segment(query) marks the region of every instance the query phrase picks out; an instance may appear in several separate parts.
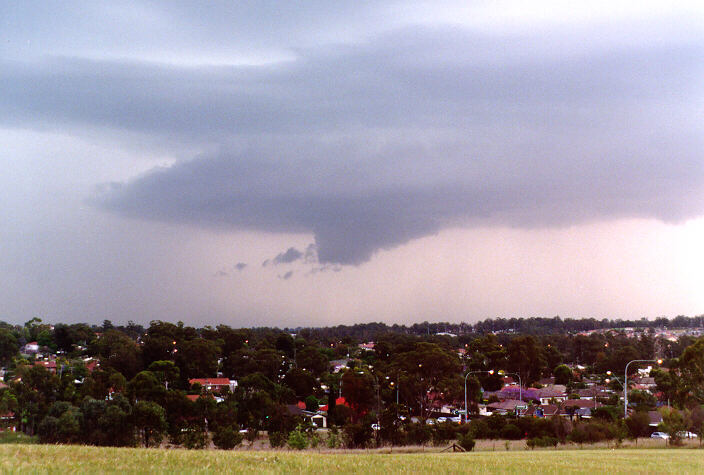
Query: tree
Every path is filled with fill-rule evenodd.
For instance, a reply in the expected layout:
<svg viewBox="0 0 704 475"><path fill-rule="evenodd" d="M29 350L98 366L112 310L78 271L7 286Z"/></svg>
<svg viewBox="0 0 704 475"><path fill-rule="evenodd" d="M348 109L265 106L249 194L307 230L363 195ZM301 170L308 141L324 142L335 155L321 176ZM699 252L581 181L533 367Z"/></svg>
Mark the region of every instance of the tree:
<svg viewBox="0 0 704 475"><path fill-rule="evenodd" d="M432 409L431 402L441 403L447 400L461 399L463 379L459 376L461 368L460 361L452 350L433 343L419 342L414 344L405 351L396 352L392 358L390 373L399 373L400 391L404 401L408 401L422 418L426 418ZM343 394L346 388L347 381L343 381Z"/></svg>
<svg viewBox="0 0 704 475"><path fill-rule="evenodd" d="M128 379L132 378L141 368L141 359L137 345L125 334L117 330L108 330L102 335L100 339L94 341L91 345L92 352L99 355L101 360L101 368L106 369L111 368L121 373Z"/></svg>
<svg viewBox="0 0 704 475"><path fill-rule="evenodd" d="M679 410L672 408L661 408L660 411L662 417L662 421L658 427L660 431L667 432L670 437L669 442L675 445L679 443L681 438L679 434L686 429L685 421L683 415Z"/></svg>
<svg viewBox="0 0 704 475"><path fill-rule="evenodd" d="M180 371L173 361L165 360L159 360L151 363L149 366L148 370L154 374L160 382L164 384L167 390L169 384L178 380L180 375Z"/></svg>
<svg viewBox="0 0 704 475"><path fill-rule="evenodd" d="M12 359L18 353L19 349L19 345L16 338L9 330L0 327L0 366L4 365Z"/></svg>
<svg viewBox="0 0 704 475"><path fill-rule="evenodd" d="M133 399L142 400L163 402L166 390L154 374L150 371L141 371L128 383L128 392Z"/></svg>
<svg viewBox="0 0 704 475"><path fill-rule="evenodd" d="M563 364L558 366L553 370L553 374L555 378L555 384L565 385L572 381L572 370L566 365Z"/></svg>
<svg viewBox="0 0 704 475"><path fill-rule="evenodd" d="M199 338L179 344L176 360L181 371L181 375L185 379L200 377L210 377L215 376L218 368L218 349L214 342L200 338Z"/></svg>
<svg viewBox="0 0 704 475"><path fill-rule="evenodd" d="M649 424L651 422L647 412L636 411L632 415L625 419L625 422L631 438L648 437L651 431Z"/></svg>
<svg viewBox="0 0 704 475"><path fill-rule="evenodd" d="M139 432L145 447L156 446L160 443L167 428L167 426L164 409L159 404L149 401L140 401L135 404L133 412L134 423Z"/></svg>
<svg viewBox="0 0 704 475"><path fill-rule="evenodd" d="M305 398L306 411L314 412L318 411L319 407L319 403L316 397L312 395L309 396Z"/></svg>
<svg viewBox="0 0 704 475"><path fill-rule="evenodd" d="M374 382L371 376L367 373L359 373L352 371L347 371L342 378L342 393L347 403L352 410L352 417L353 421L357 421L374 407L376 395L373 387Z"/></svg>
<svg viewBox="0 0 704 475"><path fill-rule="evenodd" d="M704 336L685 349L675 366L680 375L680 384L679 393L683 402L691 401L700 404L704 404Z"/></svg>
<svg viewBox="0 0 704 475"><path fill-rule="evenodd" d="M510 341L507 351L508 357L508 366L510 371L517 373L521 376L523 383L529 384L537 380L546 364L543 349L532 336L519 336Z"/></svg>
<svg viewBox="0 0 704 475"><path fill-rule="evenodd" d="M283 380L283 384L291 388L297 397L301 399L305 398L314 394L319 387L319 383L311 373L298 368L291 368L284 378Z"/></svg>

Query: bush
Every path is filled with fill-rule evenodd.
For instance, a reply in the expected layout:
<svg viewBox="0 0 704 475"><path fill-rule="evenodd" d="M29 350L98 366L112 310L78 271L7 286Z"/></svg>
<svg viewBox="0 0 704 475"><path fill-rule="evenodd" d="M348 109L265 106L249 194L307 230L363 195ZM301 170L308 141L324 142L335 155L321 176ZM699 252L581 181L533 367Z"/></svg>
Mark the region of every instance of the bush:
<svg viewBox="0 0 704 475"><path fill-rule="evenodd" d="M523 437L523 433L519 427L514 424L506 424L501 430L500 435L501 433L501 438L505 439L514 440L518 440Z"/></svg>
<svg viewBox="0 0 704 475"><path fill-rule="evenodd" d="M278 431L269 432L269 443L271 448L278 448L282 447L286 444L288 439L288 435L282 432Z"/></svg>
<svg viewBox="0 0 704 475"><path fill-rule="evenodd" d="M526 443L529 448L533 449L536 447L556 447L558 443L558 439L554 437L546 436L541 437L537 437L528 439Z"/></svg>
<svg viewBox="0 0 704 475"><path fill-rule="evenodd" d="M593 443L608 440L616 439L621 440L625 435L625 428L618 424L613 424L597 421L579 424L573 429L568 438L571 441L579 444L586 443Z"/></svg>
<svg viewBox="0 0 704 475"><path fill-rule="evenodd" d="M216 447L220 449L228 450L232 449L241 443L243 439L243 435L236 430L229 426L217 430L213 436L213 442Z"/></svg>
<svg viewBox="0 0 704 475"><path fill-rule="evenodd" d="M345 426L343 430L344 432L345 445L349 448L363 448L370 442L373 436L373 432L370 424L366 423L359 423L357 424L349 424Z"/></svg>
<svg viewBox="0 0 704 475"><path fill-rule="evenodd" d="M337 428L333 427L329 432L326 441L326 446L329 448L338 448L341 446L341 442Z"/></svg>
<svg viewBox="0 0 704 475"><path fill-rule="evenodd" d="M407 443L412 444L424 445L432 438L432 431L431 426L424 424L417 423L407 424L406 430L407 438Z"/></svg>
<svg viewBox="0 0 704 475"><path fill-rule="evenodd" d="M302 450L307 448L309 443L306 433L302 431L298 428L289 434L287 442L290 447L297 450Z"/></svg>
<svg viewBox="0 0 704 475"><path fill-rule="evenodd" d="M205 432L202 427L195 426L188 429L184 435L183 440L183 445L188 449L202 449L206 447L207 441L207 436Z"/></svg>
<svg viewBox="0 0 704 475"><path fill-rule="evenodd" d="M455 439L456 435L455 424L448 422L437 424L433 427L432 432L432 439L434 445L443 445L447 444L450 440Z"/></svg>
<svg viewBox="0 0 704 475"><path fill-rule="evenodd" d="M465 434L458 439L458 443L466 452L472 451L475 445L475 441L471 436L470 434Z"/></svg>
<svg viewBox="0 0 704 475"><path fill-rule="evenodd" d="M473 439L485 439L490 438L491 432L489 426L485 420L481 419L474 419L469 424L468 434L470 434Z"/></svg>

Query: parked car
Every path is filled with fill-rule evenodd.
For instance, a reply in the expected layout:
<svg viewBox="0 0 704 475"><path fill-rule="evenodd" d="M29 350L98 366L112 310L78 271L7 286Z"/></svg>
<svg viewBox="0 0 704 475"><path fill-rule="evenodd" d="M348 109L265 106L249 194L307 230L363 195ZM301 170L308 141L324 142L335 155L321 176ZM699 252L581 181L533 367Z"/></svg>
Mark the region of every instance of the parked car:
<svg viewBox="0 0 704 475"><path fill-rule="evenodd" d="M669 439L670 437L667 433L661 432L653 432L650 437L652 438L659 439Z"/></svg>
<svg viewBox="0 0 704 475"><path fill-rule="evenodd" d="M677 436L681 438L685 438L690 439L699 437L698 436L698 435L692 432L688 431L679 431L678 433L677 431Z"/></svg>
<svg viewBox="0 0 704 475"><path fill-rule="evenodd" d="M438 417L437 420L438 423L443 423L448 421L448 418L446 417Z"/></svg>
<svg viewBox="0 0 704 475"><path fill-rule="evenodd" d="M380 424L374 423L372 425L371 423L371 428L375 431L380 430L381 428Z"/></svg>

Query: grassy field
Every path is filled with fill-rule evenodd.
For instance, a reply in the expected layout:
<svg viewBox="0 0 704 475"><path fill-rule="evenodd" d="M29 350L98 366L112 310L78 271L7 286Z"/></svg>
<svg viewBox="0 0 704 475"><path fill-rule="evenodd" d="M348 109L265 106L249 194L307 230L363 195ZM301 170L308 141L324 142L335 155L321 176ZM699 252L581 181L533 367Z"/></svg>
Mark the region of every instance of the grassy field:
<svg viewBox="0 0 704 475"><path fill-rule="evenodd" d="M263 473L342 473L361 472L369 474L386 473L588 473L594 475L617 473L704 473L704 452L696 449L545 450L504 452L392 454L359 452L335 453L272 451L200 451L149 449L105 448L78 446L61 446L18 444L0 445L0 473L25 472L42 473L127 472L173 473L196 472Z"/></svg>

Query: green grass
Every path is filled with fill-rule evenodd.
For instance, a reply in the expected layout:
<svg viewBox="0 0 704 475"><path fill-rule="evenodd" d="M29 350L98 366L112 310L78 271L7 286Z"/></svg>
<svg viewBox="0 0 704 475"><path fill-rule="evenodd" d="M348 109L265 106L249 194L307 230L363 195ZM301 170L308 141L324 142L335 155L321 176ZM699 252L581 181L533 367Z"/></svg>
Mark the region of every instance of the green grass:
<svg viewBox="0 0 704 475"><path fill-rule="evenodd" d="M21 432L10 432L8 431L0 433L0 444L13 444L22 443L26 444L37 443L38 439L36 436L29 436Z"/></svg>
<svg viewBox="0 0 704 475"><path fill-rule="evenodd" d="M0 446L0 472L65 473L146 472L155 473L227 472L234 473L405 473L588 473L595 475L618 473L704 473L704 451L693 449L549 450L505 452L487 452L447 454L436 453L390 454L361 452L333 453L241 450L231 451L206 450L198 451L155 449L106 448L82 446L64 446L9 444Z"/></svg>

